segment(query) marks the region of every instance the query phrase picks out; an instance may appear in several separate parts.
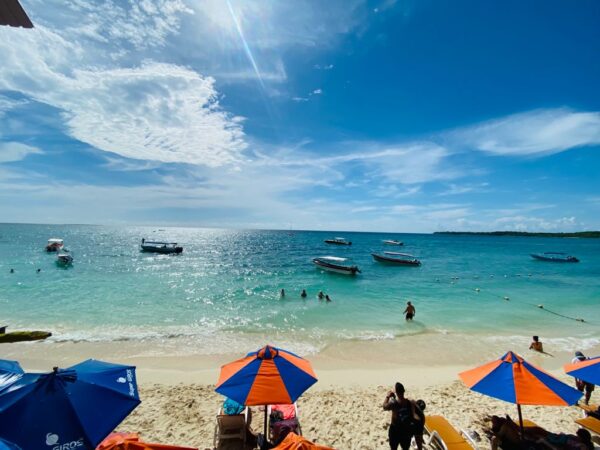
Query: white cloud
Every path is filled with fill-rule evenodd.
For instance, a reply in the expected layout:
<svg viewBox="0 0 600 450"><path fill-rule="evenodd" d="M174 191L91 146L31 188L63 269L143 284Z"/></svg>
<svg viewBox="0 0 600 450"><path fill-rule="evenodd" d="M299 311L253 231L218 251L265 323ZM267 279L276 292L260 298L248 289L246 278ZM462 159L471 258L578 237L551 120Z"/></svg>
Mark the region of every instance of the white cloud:
<svg viewBox="0 0 600 450"><path fill-rule="evenodd" d="M94 50L63 38L58 32L39 26L33 30L0 30L0 54L5 55L0 69L0 90L16 91L28 97L61 110L68 132L72 137L100 149L130 158L168 162L178 162L216 166L238 161L246 146L240 119L220 109L214 80L185 67L148 61L134 67L110 67L111 60L102 59L102 51L94 54L110 68L94 66L87 62Z"/></svg>
<svg viewBox="0 0 600 450"><path fill-rule="evenodd" d="M567 109L554 109L536 110L486 122L453 132L449 134L456 144L495 155L514 156L539 156L562 152L569 149L586 146L600 145L600 112L577 112Z"/></svg>
<svg viewBox="0 0 600 450"><path fill-rule="evenodd" d="M311 95L321 95L323 92L323 90L319 88L320 89L316 89L311 92Z"/></svg>
<svg viewBox="0 0 600 450"><path fill-rule="evenodd" d="M0 142L0 163L12 162L19 161L25 159L28 155L33 154L40 154L44 153L38 148L21 143L17 142Z"/></svg>
<svg viewBox="0 0 600 450"><path fill-rule="evenodd" d="M4 117L9 111L28 103L26 100L16 100L0 95L0 118Z"/></svg>

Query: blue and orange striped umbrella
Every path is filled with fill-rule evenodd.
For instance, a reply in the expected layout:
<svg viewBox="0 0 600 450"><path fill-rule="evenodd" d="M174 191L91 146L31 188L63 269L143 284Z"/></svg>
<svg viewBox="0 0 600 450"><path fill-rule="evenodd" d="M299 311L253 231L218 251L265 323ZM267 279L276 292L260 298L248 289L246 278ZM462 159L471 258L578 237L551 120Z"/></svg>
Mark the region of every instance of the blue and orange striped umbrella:
<svg viewBox="0 0 600 450"><path fill-rule="evenodd" d="M523 431L522 417L520 405L535 405L566 406L574 404L578 401L582 394L577 390L555 378L551 375L524 360L521 356L509 351L499 359L459 374L462 381L472 390L498 399L517 404L521 429Z"/></svg>
<svg viewBox="0 0 600 450"><path fill-rule="evenodd" d="M294 403L298 397L317 381L316 377L310 363L306 360L288 351L268 345L256 352L249 353L246 357L222 366L220 376L216 386L216 391L230 398L243 405L251 406L255 405L286 404Z"/></svg>
<svg viewBox="0 0 600 450"><path fill-rule="evenodd" d="M591 384L600 385L600 357L596 357L574 363L566 364L564 368L565 373L579 379Z"/></svg>

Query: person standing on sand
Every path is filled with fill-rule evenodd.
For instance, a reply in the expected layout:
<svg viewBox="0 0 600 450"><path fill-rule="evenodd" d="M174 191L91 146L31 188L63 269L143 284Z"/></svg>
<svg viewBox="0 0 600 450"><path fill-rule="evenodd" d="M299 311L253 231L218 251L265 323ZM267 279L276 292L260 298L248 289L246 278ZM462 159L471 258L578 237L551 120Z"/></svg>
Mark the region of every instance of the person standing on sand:
<svg viewBox="0 0 600 450"><path fill-rule="evenodd" d="M395 385L395 392L389 391L382 405L384 411L392 411L391 421L388 432L389 444L391 450L397 450L399 445L404 450L409 450L412 438L420 424L424 424L425 418L421 409L416 405L414 401L407 399L404 395L405 391L404 386L398 382ZM422 450L422 439L416 439L419 450Z"/></svg>
<svg viewBox="0 0 600 450"><path fill-rule="evenodd" d="M415 308L410 301L407 301L407 306L403 313L405 316L406 321L412 321L414 317L416 314L416 310Z"/></svg>
<svg viewBox="0 0 600 450"><path fill-rule="evenodd" d="M540 341L538 336L533 336L533 340L531 344L530 345L529 349L532 350L539 352L544 353L543 346L542 342Z"/></svg>
<svg viewBox="0 0 600 450"><path fill-rule="evenodd" d="M581 392L585 392L585 398L584 402L588 406L593 390L594 392L595 386L593 383L589 383L585 381L576 378L575 380L576 388ZM584 361L588 359L580 350L575 353L575 358L573 358L572 363L576 363Z"/></svg>

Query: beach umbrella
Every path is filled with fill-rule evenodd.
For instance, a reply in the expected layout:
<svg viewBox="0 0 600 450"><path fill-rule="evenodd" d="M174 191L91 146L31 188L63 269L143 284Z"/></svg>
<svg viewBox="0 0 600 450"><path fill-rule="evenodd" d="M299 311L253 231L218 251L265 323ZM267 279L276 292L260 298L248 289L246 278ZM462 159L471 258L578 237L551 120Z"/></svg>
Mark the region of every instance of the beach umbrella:
<svg viewBox="0 0 600 450"><path fill-rule="evenodd" d="M10 385L21 377L24 372L18 362L9 360L0 360L0 391Z"/></svg>
<svg viewBox="0 0 600 450"><path fill-rule="evenodd" d="M21 450L21 447L17 446L17 445L0 438L0 450Z"/></svg>
<svg viewBox="0 0 600 450"><path fill-rule="evenodd" d="M28 450L51 450L56 448L74 450L92 449L105 437L140 403L135 375L135 367L113 364L95 360L88 360L66 369L55 368L51 373L26 373L21 375L19 379L0 391L0 436L7 439Z"/></svg>
<svg viewBox="0 0 600 450"><path fill-rule="evenodd" d="M141 441L137 433L112 433L96 447L96 450L198 450L197 448L185 447L161 444L149 443Z"/></svg>
<svg viewBox="0 0 600 450"><path fill-rule="evenodd" d="M587 359L577 362L564 365L564 369L565 373L576 378L595 385L600 385L600 357L596 357Z"/></svg>
<svg viewBox="0 0 600 450"><path fill-rule="evenodd" d="M215 391L246 406L280 404L292 404L311 386L318 381L309 361L288 351L268 345L257 351L250 353L245 357L225 365L221 367L220 376ZM266 435L266 407L265 409L265 437Z"/></svg>
<svg viewBox="0 0 600 450"><path fill-rule="evenodd" d="M541 369L527 362L520 356L510 351L499 359L495 360L476 368L460 373L459 376L466 386L472 390L498 399L517 404L520 428L523 435L523 423L521 405L533 405L566 406L574 404L578 401L582 394L577 390L567 385Z"/></svg>

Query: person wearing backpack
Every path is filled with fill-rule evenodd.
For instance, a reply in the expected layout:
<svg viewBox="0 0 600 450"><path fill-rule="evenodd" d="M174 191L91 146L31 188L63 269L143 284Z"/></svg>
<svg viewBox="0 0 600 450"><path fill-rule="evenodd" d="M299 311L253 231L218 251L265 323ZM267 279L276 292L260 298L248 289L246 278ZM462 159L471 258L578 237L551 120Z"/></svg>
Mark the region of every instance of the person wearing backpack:
<svg viewBox="0 0 600 450"><path fill-rule="evenodd" d="M387 394L382 406L384 410L392 412L391 421L388 432L389 444L391 450L397 450L399 445L404 450L409 450L412 438L419 428L418 424L424 424L424 415L421 409L416 405L414 401L408 399L404 396L405 392L404 386L398 382L395 385L395 392L391 391ZM422 448L422 439L417 439L417 445Z"/></svg>

